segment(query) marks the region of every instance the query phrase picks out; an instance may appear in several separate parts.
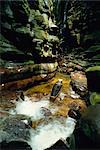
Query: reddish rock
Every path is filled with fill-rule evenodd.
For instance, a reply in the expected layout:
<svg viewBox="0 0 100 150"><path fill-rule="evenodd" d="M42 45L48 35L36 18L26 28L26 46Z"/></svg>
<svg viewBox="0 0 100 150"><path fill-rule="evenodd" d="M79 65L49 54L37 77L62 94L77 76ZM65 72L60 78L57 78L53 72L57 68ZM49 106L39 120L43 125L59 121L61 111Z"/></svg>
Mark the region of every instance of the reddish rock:
<svg viewBox="0 0 100 150"><path fill-rule="evenodd" d="M85 73L81 71L76 71L78 72L72 72L71 75L71 80L70 84L71 84L73 90L83 98L86 96L88 91L87 90L87 79Z"/></svg>

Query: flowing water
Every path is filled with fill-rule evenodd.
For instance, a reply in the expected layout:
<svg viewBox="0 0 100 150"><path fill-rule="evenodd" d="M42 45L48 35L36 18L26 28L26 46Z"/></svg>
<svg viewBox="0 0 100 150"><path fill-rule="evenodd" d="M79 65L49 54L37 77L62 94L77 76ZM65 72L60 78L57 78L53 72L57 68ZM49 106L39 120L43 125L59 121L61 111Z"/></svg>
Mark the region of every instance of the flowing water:
<svg viewBox="0 0 100 150"><path fill-rule="evenodd" d="M30 140L29 138L28 143L32 148L32 150L43 150L50 147L54 144L59 140L65 141L68 137L70 137L74 130L76 124L76 120L72 119L74 118L66 117L52 117L50 121L48 118L50 117L46 117L42 110L42 108L45 108L50 109L51 113L53 114L58 110L55 106L55 110L54 107L51 107L50 102L49 100L45 99L43 99L39 101L32 101L27 97L25 95L25 101L19 100L21 101L16 102L16 106L15 109L11 110L10 113L17 114L23 114L28 116L32 118L32 120L37 120L43 118L45 118L44 119L46 123L42 123L38 125L35 129L33 128L30 129Z"/></svg>
<svg viewBox="0 0 100 150"><path fill-rule="evenodd" d="M32 149L37 150L43 150L50 147L54 144L61 139L63 141L64 141L69 137L70 137L74 130L75 126L75 120L69 117L63 121L65 121L65 124L63 124L59 121L61 120L55 120L51 122L46 125L42 126L39 126L36 130L36 131L31 130L33 131L31 131L31 135L29 143L31 145Z"/></svg>
<svg viewBox="0 0 100 150"><path fill-rule="evenodd" d="M15 114L21 114L26 115L30 117L32 117L33 121L34 120L40 119L45 117L45 116L42 110L44 109L42 108L47 108L48 110L50 106L50 102L46 99L42 99L39 101L31 101L26 95L25 97L25 101L23 101L20 99L21 100L16 103L16 108L11 110L10 113ZM55 108L51 108L50 110L52 114L57 110L57 108L53 109Z"/></svg>

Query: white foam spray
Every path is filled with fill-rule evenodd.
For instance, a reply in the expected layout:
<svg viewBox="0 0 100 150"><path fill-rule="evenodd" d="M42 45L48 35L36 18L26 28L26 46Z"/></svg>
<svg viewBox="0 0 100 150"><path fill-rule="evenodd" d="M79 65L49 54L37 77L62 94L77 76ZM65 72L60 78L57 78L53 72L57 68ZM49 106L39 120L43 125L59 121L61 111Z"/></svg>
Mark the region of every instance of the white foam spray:
<svg viewBox="0 0 100 150"><path fill-rule="evenodd" d="M37 101L32 101L27 97L25 95L25 101L23 101L21 100L16 103L16 108L12 111L10 112L13 113L14 113L26 115L33 118L35 120L39 119L44 117L41 110L42 107L48 108L49 106L49 101L45 100L41 100L36 102Z"/></svg>
<svg viewBox="0 0 100 150"><path fill-rule="evenodd" d="M74 130L76 124L75 120L69 117L68 118L64 118L64 123L61 123L63 122L59 120L61 119L53 119L50 123L50 121L46 124L41 124L34 129L30 129L30 139L28 141L29 144L32 148L32 150L43 150L50 147L54 144L59 140L61 139L66 140L68 136L69 137L70 137ZM37 102L35 100L34 102L29 99L29 98L25 96L25 101L23 101L21 100L16 103L16 107L13 112L14 113L28 115L26 116L32 117L33 120L37 120L41 118L45 117L43 113L42 115L41 107L45 107L45 108L49 109L50 103L49 101L45 99L43 101L43 99ZM50 110L53 114L57 109L53 107Z"/></svg>
<svg viewBox="0 0 100 150"><path fill-rule="evenodd" d="M75 120L69 117L65 120L65 124L63 124L59 121L55 120L47 124L48 125L40 126L38 127L35 132L32 129L30 132L31 138L30 136L29 144L32 148L32 150L43 150L50 147L56 143L57 141L61 139L65 141L68 137L70 137L74 130L76 124Z"/></svg>

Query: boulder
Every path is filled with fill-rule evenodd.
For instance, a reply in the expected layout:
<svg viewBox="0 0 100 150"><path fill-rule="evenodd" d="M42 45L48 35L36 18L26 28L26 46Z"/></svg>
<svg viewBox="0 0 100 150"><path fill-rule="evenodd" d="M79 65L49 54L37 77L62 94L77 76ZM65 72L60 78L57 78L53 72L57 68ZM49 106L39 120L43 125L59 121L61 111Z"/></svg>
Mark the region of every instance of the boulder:
<svg viewBox="0 0 100 150"><path fill-rule="evenodd" d="M70 83L72 87L73 91L74 91L83 98L87 95L87 83L86 74L85 76L84 72L78 71L76 72L72 72L71 75L71 82Z"/></svg>
<svg viewBox="0 0 100 150"><path fill-rule="evenodd" d="M27 144L29 143L27 142L30 136L30 135L29 131L30 127L29 125L24 123L24 120L27 119L28 119L28 117L23 115L14 115L16 116L8 115L10 116L3 115L0 119L0 143L1 145L5 143L8 143L16 141L28 143Z"/></svg>
<svg viewBox="0 0 100 150"><path fill-rule="evenodd" d="M83 113L81 121L81 127L85 135L92 141L99 146L100 146L100 104L96 104L95 106L89 106L85 112Z"/></svg>
<svg viewBox="0 0 100 150"><path fill-rule="evenodd" d="M87 82L89 91L96 92L100 92L100 83L99 85L100 77L100 66L92 66L94 67L89 67L86 71Z"/></svg>

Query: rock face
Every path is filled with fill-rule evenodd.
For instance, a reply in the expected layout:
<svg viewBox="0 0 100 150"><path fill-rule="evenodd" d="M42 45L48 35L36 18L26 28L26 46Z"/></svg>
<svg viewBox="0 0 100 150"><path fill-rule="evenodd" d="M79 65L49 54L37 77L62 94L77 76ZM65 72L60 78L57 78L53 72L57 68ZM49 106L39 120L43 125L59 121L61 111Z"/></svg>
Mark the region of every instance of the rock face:
<svg viewBox="0 0 100 150"><path fill-rule="evenodd" d="M100 37L99 39L100 33L100 29L99 25L100 19L100 13L99 9L100 3L99 1L80 1L72 0L74 1L64 0L58 0L60 1L55 0L55 4L54 11L55 17L57 21L58 25L60 29L60 36L61 38L60 43L62 51L67 55L69 51L69 53L73 51L77 52L75 55L77 54L79 57L84 55L85 56L84 59L93 64L99 64L100 66L100 56L98 53L100 49Z"/></svg>
<svg viewBox="0 0 100 150"><path fill-rule="evenodd" d="M20 1L7 1L9 2L3 1L1 3L2 8L1 11L1 44L2 42L1 49L2 49L1 54L1 59L5 60L22 61L32 60L32 59L36 62L40 62L41 57L51 57L53 56L52 51L53 47L56 52L56 48L55 46L59 40L56 35L53 35L53 31L57 30L57 26L54 24L54 20L52 16L53 6L52 0L47 1L49 2L38 0L33 2L26 0L22 0Z"/></svg>
<svg viewBox="0 0 100 150"><path fill-rule="evenodd" d="M0 120L0 130L1 128L0 132L0 136L1 134L0 139L0 143L4 142L5 140L7 144L8 143L14 141L26 142L26 144L28 140L30 135L29 130L31 128L22 121L25 119L25 116L21 115L23 116L20 115L14 116L9 115L11 116L7 117L3 116ZM20 131L19 129L20 127Z"/></svg>
<svg viewBox="0 0 100 150"><path fill-rule="evenodd" d="M57 68L57 64L56 62L54 63L44 63L40 64L26 65L16 65L13 63L14 66L5 68L1 68L1 82L0 84L1 90L12 89L19 89L24 88L28 86L30 86L36 83L38 83L42 81L45 81L53 77L55 74Z"/></svg>
<svg viewBox="0 0 100 150"><path fill-rule="evenodd" d="M45 1L43 0L38 0L33 2L31 1L25 0L21 0L19 1L1 1L1 25L0 52L0 57L1 55L0 61L1 71L0 69L1 77L1 84L3 84L14 81L32 78L32 80L36 80L35 76L40 75L38 78L44 79L44 77L48 77L45 79L48 79L54 76L57 66L56 59L55 54L56 56L57 47L59 40L57 36L57 32L58 28L55 24L55 21L53 15L53 4L52 0ZM26 82L30 84L30 80Z"/></svg>
<svg viewBox="0 0 100 150"><path fill-rule="evenodd" d="M93 141L93 142L99 146L98 148L100 148L100 104L96 104L95 106L89 106L87 109L87 111L85 111L82 117L82 121L81 124L82 129L87 137Z"/></svg>

